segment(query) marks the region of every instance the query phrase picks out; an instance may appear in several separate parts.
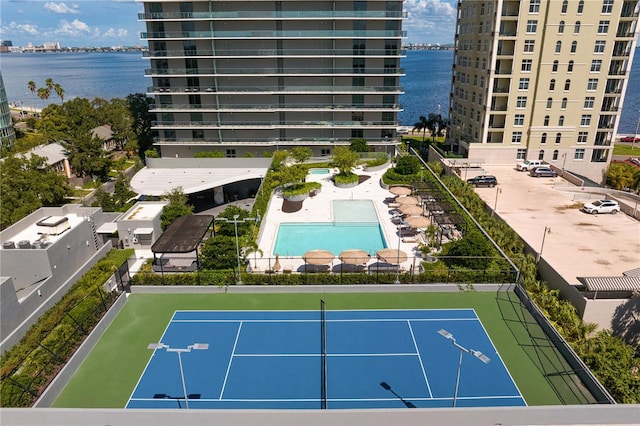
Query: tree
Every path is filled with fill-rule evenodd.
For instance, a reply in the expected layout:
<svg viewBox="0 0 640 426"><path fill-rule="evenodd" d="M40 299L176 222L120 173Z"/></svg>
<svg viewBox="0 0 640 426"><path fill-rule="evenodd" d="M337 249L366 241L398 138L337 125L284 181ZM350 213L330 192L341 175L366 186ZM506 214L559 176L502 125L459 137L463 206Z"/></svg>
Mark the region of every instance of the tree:
<svg viewBox="0 0 640 426"><path fill-rule="evenodd" d="M419 121L415 123L413 127L412 132L417 131L422 132L422 141L424 144L426 136L426 132L428 129L428 122L426 117L424 116L419 116Z"/></svg>
<svg viewBox="0 0 640 426"><path fill-rule="evenodd" d="M494 252L492 245L480 232L473 230L466 233L462 239L447 244L446 256L456 257L446 261L452 265L457 265L474 270L482 270L487 269L492 260L490 257L493 256Z"/></svg>
<svg viewBox="0 0 640 426"><path fill-rule="evenodd" d="M234 238L226 235L216 235L206 241L201 252L201 264L204 269L229 269L237 267L237 256L235 240Z"/></svg>
<svg viewBox="0 0 640 426"><path fill-rule="evenodd" d="M154 119L155 115L150 113L150 105L155 102L153 98L147 97L145 94L139 93L127 95L126 99L130 113L133 118L133 131L137 138L138 151L141 158L143 157L143 152L153 147L153 139L154 133L151 129L151 124Z"/></svg>
<svg viewBox="0 0 640 426"><path fill-rule="evenodd" d="M5 158L0 169L0 229L4 229L41 207L62 205L72 192L65 177L47 168L45 158L33 155L29 158L12 156Z"/></svg>
<svg viewBox="0 0 640 426"><path fill-rule="evenodd" d="M350 149L349 147L343 146L339 146L334 149L332 164L340 170L340 174L346 175L351 174L352 168L356 166L360 158L358 154Z"/></svg>
<svg viewBox="0 0 640 426"><path fill-rule="evenodd" d="M437 136L442 136L442 131L446 126L449 120L444 120L440 114L429 113L428 117L420 116L418 122L414 124L412 131L418 130L423 132L423 142L425 141L426 131L429 130L431 135L433 139Z"/></svg>
<svg viewBox="0 0 640 426"><path fill-rule="evenodd" d="M77 176L87 176L98 177L102 179L106 178L112 162L103 148L103 143L101 139L86 133L79 133L73 137L71 141L60 142L65 148L69 158L69 162Z"/></svg>
<svg viewBox="0 0 640 426"><path fill-rule="evenodd" d="M182 187L177 187L162 195L162 199L170 203L164 206L161 215L161 227L164 231L177 217L193 214L193 206L188 204L188 197L183 191Z"/></svg>
<svg viewBox="0 0 640 426"><path fill-rule="evenodd" d="M61 100L61 103L64 103L64 98L65 92L61 85L57 83L55 83L53 87L57 95Z"/></svg>
<svg viewBox="0 0 640 426"><path fill-rule="evenodd" d="M27 86L30 92L35 96L36 92L36 83L33 81L29 81L27 84Z"/></svg>
<svg viewBox="0 0 640 426"><path fill-rule="evenodd" d="M307 161L311 158L312 154L312 150L308 147L304 147L300 146L301 147L294 147L292 150L291 154L297 163L303 163Z"/></svg>
<svg viewBox="0 0 640 426"><path fill-rule="evenodd" d="M45 87L41 87L43 88L38 88L37 92L37 96L43 101L43 108L45 104L45 100L46 100L49 98L50 94L50 90Z"/></svg>
<svg viewBox="0 0 640 426"><path fill-rule="evenodd" d="M91 206L97 207L101 207L103 211L108 212L113 212L117 210L117 207L112 196L100 186L95 193L95 199Z"/></svg>
<svg viewBox="0 0 640 426"><path fill-rule="evenodd" d="M350 142L350 148L352 151L361 153L370 152L370 148L367 143L366 139L362 138L355 138L357 139L352 139Z"/></svg>
<svg viewBox="0 0 640 426"><path fill-rule="evenodd" d="M394 168L395 172L401 175L409 175L416 174L420 170L421 166L420 160L416 157L412 155L405 155L398 159Z"/></svg>
<svg viewBox="0 0 640 426"><path fill-rule="evenodd" d="M635 167L631 165L623 163L612 163L609 168L607 175L607 183L617 190L621 190L625 188L631 188L634 184L634 174L638 171Z"/></svg>
<svg viewBox="0 0 640 426"><path fill-rule="evenodd" d="M233 205L231 205L218 215L218 218L225 218L230 220L234 220L234 216L238 216L237 220L241 221L251 215L249 211ZM223 235L235 238L235 228L233 223L222 221L216 223L216 235ZM237 223L238 236L240 240L244 235L250 235L252 227L256 224L252 221Z"/></svg>
<svg viewBox="0 0 640 426"><path fill-rule="evenodd" d="M127 201L137 194L130 189L128 178L127 180L123 172L119 173L114 186L113 200L117 208L121 208L126 205Z"/></svg>
<svg viewBox="0 0 640 426"><path fill-rule="evenodd" d="M194 154L194 158L224 158L224 153L220 151L201 151Z"/></svg>

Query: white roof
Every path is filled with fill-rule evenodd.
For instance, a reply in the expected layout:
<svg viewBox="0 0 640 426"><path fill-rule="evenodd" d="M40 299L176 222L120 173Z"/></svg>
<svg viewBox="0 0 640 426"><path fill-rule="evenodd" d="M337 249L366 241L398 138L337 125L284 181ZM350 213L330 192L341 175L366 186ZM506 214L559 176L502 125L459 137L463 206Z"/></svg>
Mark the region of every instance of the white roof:
<svg viewBox="0 0 640 426"><path fill-rule="evenodd" d="M46 164L51 165L55 164L67 158L64 147L58 143L54 142L46 145L42 145L35 147L27 152L25 156L29 158L33 155L37 155L46 159Z"/></svg>
<svg viewBox="0 0 640 426"><path fill-rule="evenodd" d="M117 223L115 222L109 222L102 224L96 231L97 233L104 234L110 234L114 233L118 230L117 227Z"/></svg>
<svg viewBox="0 0 640 426"><path fill-rule="evenodd" d="M131 187L136 193L153 196L160 196L180 186L185 194L190 194L244 180L265 177L268 167L250 168L152 168L145 167L132 178Z"/></svg>
<svg viewBox="0 0 640 426"><path fill-rule="evenodd" d="M134 235L145 235L152 234L154 230L153 228L149 227L142 227L140 228L136 228L133 232Z"/></svg>

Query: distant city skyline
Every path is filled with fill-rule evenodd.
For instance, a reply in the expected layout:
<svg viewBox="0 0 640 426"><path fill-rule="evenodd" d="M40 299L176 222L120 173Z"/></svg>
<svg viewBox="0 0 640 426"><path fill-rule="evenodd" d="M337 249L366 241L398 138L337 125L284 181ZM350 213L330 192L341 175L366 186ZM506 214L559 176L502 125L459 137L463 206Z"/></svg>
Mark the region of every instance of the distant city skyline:
<svg viewBox="0 0 640 426"><path fill-rule="evenodd" d="M30 43L35 46L41 46L50 42L59 43L61 47L86 47L129 46L144 45L139 36L145 29L143 23L137 20L138 13L142 12L142 4L131 0L107 0L91 1L87 0L70 2L15 0L3 0L0 18L0 40L10 40L14 46L26 46ZM404 4L408 17L404 22L403 28L407 33L407 38L403 40L403 44L452 44L455 32L456 0L406 0Z"/></svg>

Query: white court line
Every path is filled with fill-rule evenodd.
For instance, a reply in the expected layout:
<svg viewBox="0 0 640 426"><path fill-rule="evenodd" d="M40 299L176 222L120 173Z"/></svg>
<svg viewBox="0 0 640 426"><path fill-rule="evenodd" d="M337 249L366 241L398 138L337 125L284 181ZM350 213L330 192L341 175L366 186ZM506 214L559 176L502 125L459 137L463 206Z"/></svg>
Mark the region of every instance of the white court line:
<svg viewBox="0 0 640 426"><path fill-rule="evenodd" d="M147 362L143 371L139 377L135 386L133 389L128 401L124 408L129 404L129 401L134 400L133 395L137 389L149 366L155 354L156 350L155 348L152 353ZM177 311L174 311L172 317L165 327L165 328L159 341L158 342L162 342L163 338L166 334L166 333L174 318ZM148 342L151 343L157 343L155 342Z"/></svg>
<svg viewBox="0 0 640 426"><path fill-rule="evenodd" d="M241 330L243 323L244 322L240 321L238 328L236 337L234 343L234 344L227 368L225 376L221 390L219 398L219 400L222 400L222 398L230 370L233 358L234 358L235 351Z"/></svg>
<svg viewBox="0 0 640 426"><path fill-rule="evenodd" d="M367 356L372 357L397 356L419 356L419 353L351 353L340 354L342 353L337 353L335 354L327 354L327 357L363 357ZM318 353L314 354L306 353L277 353L267 354L262 353L258 354L235 354L234 357L318 357L322 355Z"/></svg>
<svg viewBox="0 0 640 426"><path fill-rule="evenodd" d="M419 322L450 321L478 321L478 318L442 318L432 319L410 318L383 318L375 319L357 318L355 319L327 319L326 323L357 322L404 322L409 320ZM321 321L318 319L242 319L241 321L248 323L315 323ZM189 319L183 320L173 320L174 323L234 323L239 321L239 319L209 319L207 320Z"/></svg>
<svg viewBox="0 0 640 426"><path fill-rule="evenodd" d="M417 344L414 333L412 329L410 320L407 320L407 323L416 351L423 375L429 394L429 395L432 399L433 396L431 391L430 386L426 373Z"/></svg>
<svg viewBox="0 0 640 426"><path fill-rule="evenodd" d="M225 398L223 402L318 402L320 398L304 398L260 399L248 398L244 399L240 398ZM397 397L386 397L384 398L329 398L328 401L335 402L362 401L397 401ZM495 399L505 400L521 398L514 396L507 396L497 395L495 396L471 397L458 397L457 400L472 400ZM402 397L406 400L417 401L450 401L454 398L448 397L437 397L433 398L421 397L410 397ZM188 400L193 403L200 402L218 402L222 400L211 398L202 398L195 400ZM133 398L132 401L167 401L166 399L148 398Z"/></svg>

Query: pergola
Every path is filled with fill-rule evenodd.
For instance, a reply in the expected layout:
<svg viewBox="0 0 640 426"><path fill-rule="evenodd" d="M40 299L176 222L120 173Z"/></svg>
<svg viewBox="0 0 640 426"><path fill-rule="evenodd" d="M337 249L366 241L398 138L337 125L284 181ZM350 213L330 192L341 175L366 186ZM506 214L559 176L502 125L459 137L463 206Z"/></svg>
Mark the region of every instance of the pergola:
<svg viewBox="0 0 640 426"><path fill-rule="evenodd" d="M602 277L576 277L580 282L585 285L587 292L594 292L593 299L596 300L598 293L613 293L617 294L622 293L627 293L640 292L640 276L632 275L622 275L624 276Z"/></svg>
<svg viewBox="0 0 640 426"><path fill-rule="evenodd" d="M163 285L164 283L164 272L174 272L182 270L190 270L189 266L193 264L193 258L181 258L175 262L172 266L165 265L162 258L164 254L183 254L195 252L196 272L200 270L198 251L198 246L211 228L215 216L207 215L190 215L179 217L167 228L156 242L152 245L151 250L154 255L154 266L156 263L156 254L159 253L160 265L160 271L163 276Z"/></svg>

